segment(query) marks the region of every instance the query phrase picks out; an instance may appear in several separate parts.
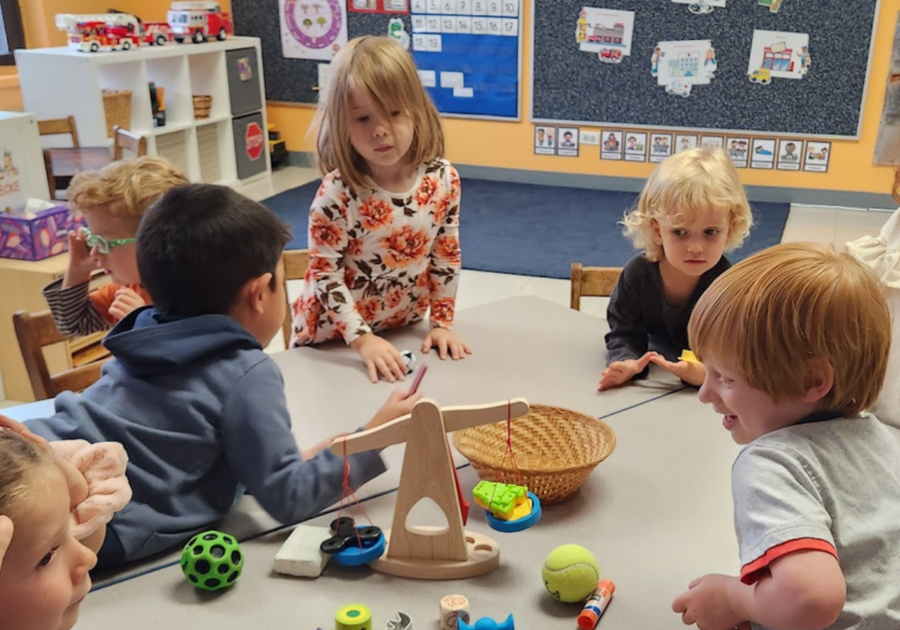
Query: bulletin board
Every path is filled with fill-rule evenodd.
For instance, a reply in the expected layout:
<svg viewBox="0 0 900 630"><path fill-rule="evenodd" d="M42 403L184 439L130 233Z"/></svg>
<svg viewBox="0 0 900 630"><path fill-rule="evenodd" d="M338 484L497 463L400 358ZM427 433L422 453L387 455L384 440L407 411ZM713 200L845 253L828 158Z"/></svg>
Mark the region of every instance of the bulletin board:
<svg viewBox="0 0 900 630"><path fill-rule="evenodd" d="M411 0L414 57L428 91L441 113L513 120L519 120L522 0Z"/></svg>
<svg viewBox="0 0 900 630"><path fill-rule="evenodd" d="M726 5L700 16L691 12L688 4L660 0L532 0L531 118L535 122L706 130L855 139L859 137L879 0L784 0L776 14L755 0L726 0ZM651 59L658 41L711 40L719 64L711 84L696 86L688 97L668 93L651 74ZM755 30L808 33L812 63L804 79L774 79L767 85L749 81L748 64ZM580 51L575 32L582 7L631 11L635 13L630 55L618 63L602 63L596 54Z"/></svg>
<svg viewBox="0 0 900 630"><path fill-rule="evenodd" d="M428 90L440 113L450 116L520 120L522 0L410 0L410 13L405 15L352 12L346 14L349 39L364 35L387 35L390 19L400 17L412 39L410 49ZM282 55L278 0L232 0L236 34L260 38L267 100L315 105L318 100L318 66L322 61L288 58ZM485 31L473 32L476 27Z"/></svg>

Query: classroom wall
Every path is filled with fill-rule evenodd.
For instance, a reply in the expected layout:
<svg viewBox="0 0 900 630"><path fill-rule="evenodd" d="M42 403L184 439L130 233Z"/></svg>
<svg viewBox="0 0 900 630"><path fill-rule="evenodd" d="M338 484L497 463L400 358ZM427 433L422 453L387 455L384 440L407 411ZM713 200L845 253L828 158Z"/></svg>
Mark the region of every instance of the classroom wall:
<svg viewBox="0 0 900 630"><path fill-rule="evenodd" d="M517 123L452 119L446 119L447 158L458 164L525 170L632 178L645 178L654 167L650 164L601 161L596 147L583 147L581 157L571 158L533 155L533 127L527 122L530 42L525 36L523 67L523 120ZM862 133L859 141L834 141L829 174L741 170L742 181L749 185L820 190L853 191L881 194L889 193L893 175L892 168L873 166L872 158L884 94L896 17L900 8L900 0L881 0L870 81L864 107ZM64 45L65 35L54 28L54 14L61 12L86 12L105 11L110 4L108 0L20 0L28 47ZM306 152L314 149L305 135L313 114L312 107L269 102L268 111L269 121L278 126L290 151ZM154 20L164 19L170 0L116 0L115 7L134 12L144 19ZM11 70L0 69L0 109L22 109L17 77ZM525 21L523 33L530 33L531 0L523 0ZM230 10L230 0L222 0L223 9Z"/></svg>
<svg viewBox="0 0 900 630"><path fill-rule="evenodd" d="M516 123L451 119L446 120L448 147L447 156L453 163L529 170L645 179L655 166L650 164L599 160L599 147L582 147L578 158L533 155L533 126L527 121L529 109L529 84L530 40L525 36L523 47L523 121ZM859 141L835 141L832 148L832 159L828 174L740 169L744 184L771 187L803 188L817 190L860 191L889 195L893 174L892 168L873 166L872 159L884 96L894 28L900 0L881 0L870 81L864 107L862 133ZM294 105L269 103L268 112L269 122L277 124L291 151L312 151L314 146L304 137L313 113L311 108ZM530 34L531 0L525 0L523 33ZM795 10L803 10L800 3Z"/></svg>

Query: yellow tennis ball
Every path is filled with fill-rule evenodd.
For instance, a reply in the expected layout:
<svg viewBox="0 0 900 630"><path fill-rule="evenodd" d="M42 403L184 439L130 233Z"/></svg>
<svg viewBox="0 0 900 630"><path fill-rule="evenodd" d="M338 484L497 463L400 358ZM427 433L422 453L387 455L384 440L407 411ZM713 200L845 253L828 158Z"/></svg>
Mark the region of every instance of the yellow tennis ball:
<svg viewBox="0 0 900 630"><path fill-rule="evenodd" d="M557 547L547 556L542 569L542 577L547 591L556 599L563 602L571 603L580 602L586 599L595 591L600 575L599 567L596 560L589 550L579 545L569 544Z"/></svg>

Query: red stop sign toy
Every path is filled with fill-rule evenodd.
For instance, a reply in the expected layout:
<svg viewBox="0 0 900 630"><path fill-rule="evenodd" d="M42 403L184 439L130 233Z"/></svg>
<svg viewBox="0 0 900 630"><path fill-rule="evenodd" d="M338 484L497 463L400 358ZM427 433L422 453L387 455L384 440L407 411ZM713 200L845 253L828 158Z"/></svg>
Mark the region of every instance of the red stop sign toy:
<svg viewBox="0 0 900 630"><path fill-rule="evenodd" d="M245 135L245 148L248 158L252 161L258 160L261 156L265 142L264 141L263 131L259 124L255 122L250 122L246 128Z"/></svg>

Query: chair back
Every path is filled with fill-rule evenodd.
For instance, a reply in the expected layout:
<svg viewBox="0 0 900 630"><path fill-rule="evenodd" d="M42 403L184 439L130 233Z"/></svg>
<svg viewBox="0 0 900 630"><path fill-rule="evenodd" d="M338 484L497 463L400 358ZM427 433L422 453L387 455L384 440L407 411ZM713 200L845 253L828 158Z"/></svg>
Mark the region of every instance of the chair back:
<svg viewBox="0 0 900 630"><path fill-rule="evenodd" d="M50 374L43 349L47 346L66 341L66 337L57 329L50 311L31 313L20 311L13 316L14 327L28 375L36 400L55 398L60 393L68 390L76 392L82 391L99 379L103 362L98 362L66 370L56 374Z"/></svg>
<svg viewBox="0 0 900 630"><path fill-rule="evenodd" d="M74 117L69 115L67 118L38 120L38 131L41 136L47 135L70 134L74 148L79 148L80 144Z"/></svg>
<svg viewBox="0 0 900 630"><path fill-rule="evenodd" d="M299 250L285 250L283 254L284 267L285 293L287 304L285 319L283 326L284 338L286 349L289 345L292 331L293 310L287 291L287 282L294 280L302 280L309 265L309 253L308 249L303 249Z"/></svg>
<svg viewBox="0 0 900 630"><path fill-rule="evenodd" d="M115 125L113 128L114 138L114 160L119 160L123 159L123 151L127 150L133 153L133 157L139 157L147 155L147 138Z"/></svg>
<svg viewBox="0 0 900 630"><path fill-rule="evenodd" d="M580 310L581 297L609 297L617 282L622 270L620 267L584 267L579 263L573 263L571 267L571 296L570 307L575 310Z"/></svg>

